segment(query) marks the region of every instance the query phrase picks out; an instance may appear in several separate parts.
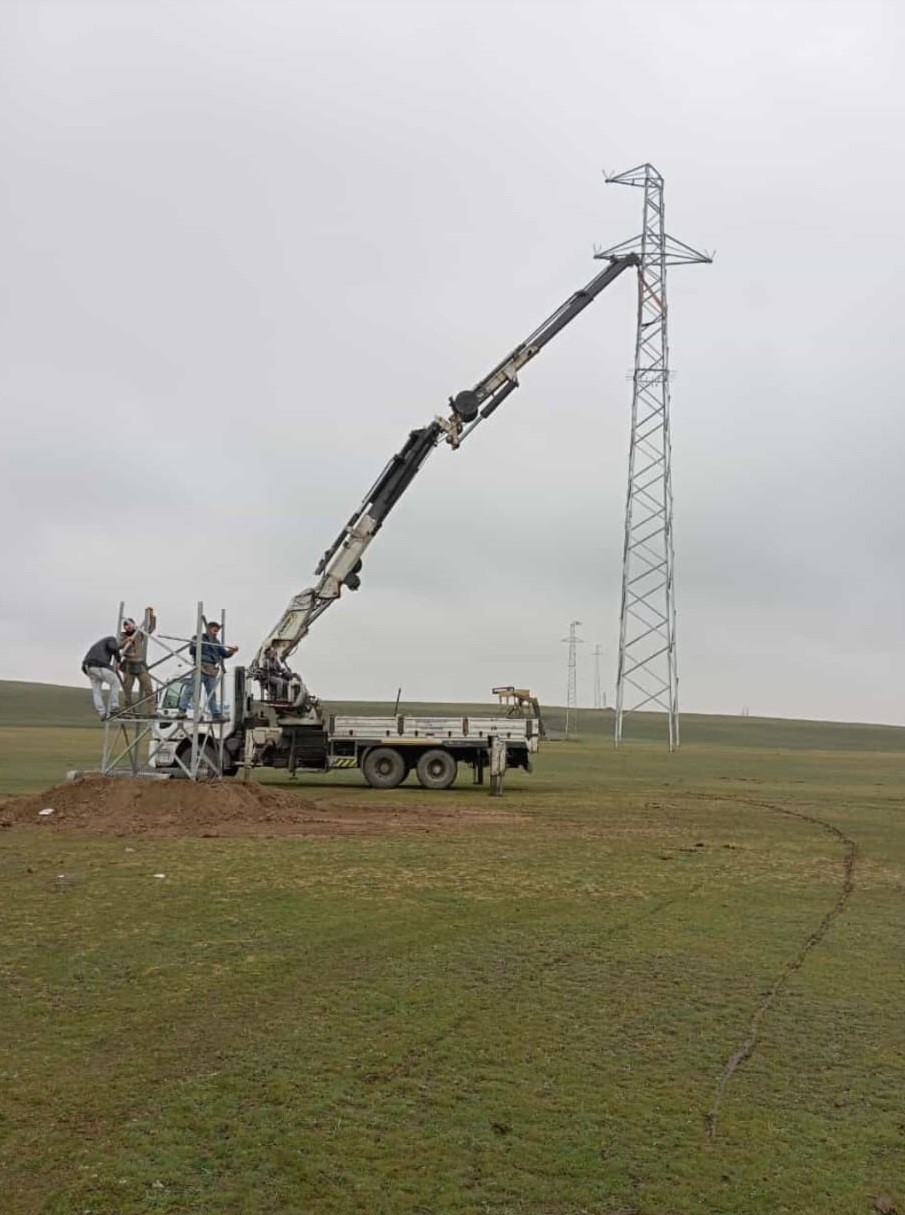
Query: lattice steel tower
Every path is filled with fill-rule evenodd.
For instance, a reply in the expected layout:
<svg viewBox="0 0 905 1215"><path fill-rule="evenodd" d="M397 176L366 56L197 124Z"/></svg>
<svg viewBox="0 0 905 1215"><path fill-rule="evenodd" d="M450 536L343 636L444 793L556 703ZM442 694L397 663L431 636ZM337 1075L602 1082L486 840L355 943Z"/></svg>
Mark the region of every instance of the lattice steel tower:
<svg viewBox="0 0 905 1215"><path fill-rule="evenodd" d="M638 236L597 254L600 259L635 251L639 256L639 289L633 387L616 696L615 743L621 742L624 714L642 709L662 709L667 713L669 750L679 745L678 689L673 545L668 326L666 269L669 265L712 262L712 256L695 250L667 234L664 228L664 182L660 173L648 163L620 174L605 176L608 182L638 187L644 191L642 232Z"/></svg>
<svg viewBox="0 0 905 1215"><path fill-rule="evenodd" d="M570 622L569 636L561 640L569 645L568 656L567 701L565 727L565 738L577 735L577 722L578 718L576 666L577 645L583 643L582 639L577 636L577 628L581 626L581 622L577 620Z"/></svg>

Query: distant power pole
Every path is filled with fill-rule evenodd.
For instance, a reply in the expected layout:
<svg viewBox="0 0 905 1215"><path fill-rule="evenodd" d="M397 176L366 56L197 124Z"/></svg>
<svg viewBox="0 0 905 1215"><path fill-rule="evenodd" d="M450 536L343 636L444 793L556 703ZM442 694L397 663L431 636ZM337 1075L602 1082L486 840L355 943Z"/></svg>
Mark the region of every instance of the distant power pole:
<svg viewBox="0 0 905 1215"><path fill-rule="evenodd" d="M605 707L605 698L602 692L600 662L602 651L599 642L594 648L593 653L595 661L594 676L594 699L593 703L595 709L601 709Z"/></svg>
<svg viewBox="0 0 905 1215"><path fill-rule="evenodd" d="M667 713L669 750L679 746L678 690L672 506L669 351L667 333L667 265L712 262L712 256L689 247L666 233L664 226L664 181L660 173L648 163L619 174L606 176L606 181L643 189L643 221L640 235L595 255L601 259L634 252L640 256L638 304L632 404L616 698L615 743L621 742L624 715L635 710L659 708Z"/></svg>
<svg viewBox="0 0 905 1215"><path fill-rule="evenodd" d="M568 655L567 703L565 727L565 738L577 736L578 717L576 667L577 645L584 642L577 635L576 629L581 626L581 621L573 620L570 624L569 637L561 639L569 646Z"/></svg>

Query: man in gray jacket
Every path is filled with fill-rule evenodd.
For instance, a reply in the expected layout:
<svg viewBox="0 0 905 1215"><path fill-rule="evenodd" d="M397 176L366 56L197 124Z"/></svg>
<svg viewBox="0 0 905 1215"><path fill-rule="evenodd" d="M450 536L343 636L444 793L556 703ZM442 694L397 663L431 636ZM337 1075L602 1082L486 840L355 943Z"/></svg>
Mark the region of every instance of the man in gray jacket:
<svg viewBox="0 0 905 1215"><path fill-rule="evenodd" d="M116 637L108 636L97 641L86 654L81 669L90 681L94 706L102 721L112 716L119 711L119 680L113 668L114 664L118 668L121 658L119 645ZM109 690L109 709L104 705L103 690L105 683Z"/></svg>

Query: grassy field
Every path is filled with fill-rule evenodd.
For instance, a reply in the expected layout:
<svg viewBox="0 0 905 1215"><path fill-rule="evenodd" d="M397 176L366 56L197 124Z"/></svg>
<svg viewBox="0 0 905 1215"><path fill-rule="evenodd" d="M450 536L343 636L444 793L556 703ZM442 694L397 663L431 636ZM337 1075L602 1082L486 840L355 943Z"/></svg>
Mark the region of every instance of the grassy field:
<svg viewBox="0 0 905 1215"><path fill-rule="evenodd" d="M424 1215L624 1215L805 1212L855 1215L887 1197L905 1209L905 966L905 762L901 731L790 722L784 747L778 724L711 718L712 741L689 741L676 756L645 742L615 751L599 737L546 746L533 776L513 774L499 803L467 784L439 797L463 806L492 805L502 817L476 829L326 839L148 839L6 830L0 836L5 912L1 947L2 1210L10 1215L162 1212ZM100 730L0 729L5 790L39 788L96 756ZM424 801L418 788L383 794L360 788L353 777L336 794L352 802Z"/></svg>

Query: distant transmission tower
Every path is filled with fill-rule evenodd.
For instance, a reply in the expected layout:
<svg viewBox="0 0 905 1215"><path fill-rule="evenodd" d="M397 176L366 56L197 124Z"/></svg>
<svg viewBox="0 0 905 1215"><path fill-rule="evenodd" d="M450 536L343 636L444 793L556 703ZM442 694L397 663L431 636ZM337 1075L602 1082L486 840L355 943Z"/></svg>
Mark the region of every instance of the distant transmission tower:
<svg viewBox="0 0 905 1215"><path fill-rule="evenodd" d="M594 674L594 699L593 703L595 709L601 709L605 707L605 698L602 692L600 661L602 650L600 644L597 644L593 651L595 661Z"/></svg>
<svg viewBox="0 0 905 1215"><path fill-rule="evenodd" d="M566 738L577 736L578 717L576 667L577 645L584 643L577 635L576 629L581 626L581 621L573 620L570 624L569 637L561 639L569 646L568 659L567 706L566 710L565 733Z"/></svg>
<svg viewBox="0 0 905 1215"><path fill-rule="evenodd" d="M616 696L615 744L621 743L624 714L646 708L665 710L668 716L668 739L670 751L679 746L678 683L676 656L676 617L674 593L669 371L667 323L666 269L670 265L712 262L712 256L697 251L665 233L664 226L664 180L658 171L648 163L622 173L605 177L608 182L638 187L644 190L642 231L640 235L595 255L603 259L633 251L639 255L639 291L633 387Z"/></svg>

